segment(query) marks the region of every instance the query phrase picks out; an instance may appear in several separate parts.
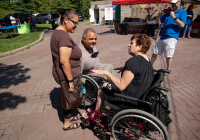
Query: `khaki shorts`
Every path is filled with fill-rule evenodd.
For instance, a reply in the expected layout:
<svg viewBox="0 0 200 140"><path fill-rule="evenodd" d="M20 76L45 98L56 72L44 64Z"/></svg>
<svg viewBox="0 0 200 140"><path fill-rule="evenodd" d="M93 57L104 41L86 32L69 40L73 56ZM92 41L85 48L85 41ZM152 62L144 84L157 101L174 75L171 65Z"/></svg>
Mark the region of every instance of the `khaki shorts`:
<svg viewBox="0 0 200 140"><path fill-rule="evenodd" d="M173 38L169 38L165 39L161 40L161 39L157 42L155 47L153 53L158 55L162 55L164 51L164 56L167 57L173 57L174 51L175 51L175 47L177 43L177 39Z"/></svg>

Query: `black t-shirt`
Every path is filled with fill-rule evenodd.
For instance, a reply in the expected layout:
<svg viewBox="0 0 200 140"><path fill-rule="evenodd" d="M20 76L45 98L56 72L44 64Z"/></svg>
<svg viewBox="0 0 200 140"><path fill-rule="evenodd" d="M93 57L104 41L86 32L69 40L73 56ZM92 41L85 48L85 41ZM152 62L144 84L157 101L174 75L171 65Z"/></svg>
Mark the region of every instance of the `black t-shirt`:
<svg viewBox="0 0 200 140"><path fill-rule="evenodd" d="M125 64L124 69L122 73L123 75L124 70L129 70L135 74L135 75L132 81L131 82L121 94L122 94L133 97L139 99L147 90L151 85L152 82L154 78L154 74L153 69L151 62L149 62L143 57L139 55L134 57L133 57L128 60ZM127 102L132 103L133 101L123 99L123 98L118 99L125 102Z"/></svg>

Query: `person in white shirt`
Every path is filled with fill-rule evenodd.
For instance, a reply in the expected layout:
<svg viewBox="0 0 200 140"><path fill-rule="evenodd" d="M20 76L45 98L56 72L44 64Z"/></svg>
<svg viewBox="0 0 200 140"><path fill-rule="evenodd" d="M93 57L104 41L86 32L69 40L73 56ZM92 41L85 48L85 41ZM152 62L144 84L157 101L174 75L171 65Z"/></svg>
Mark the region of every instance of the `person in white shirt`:
<svg viewBox="0 0 200 140"><path fill-rule="evenodd" d="M16 26L16 18L15 20L14 15L15 14L11 13L10 19L12 26ZM13 32L16 33L17 33L17 29L15 28L13 28Z"/></svg>
<svg viewBox="0 0 200 140"><path fill-rule="evenodd" d="M58 18L56 22L55 20L55 24L60 25L60 20L61 16L60 12L65 8L61 8L58 10L58 14L59 18Z"/></svg>

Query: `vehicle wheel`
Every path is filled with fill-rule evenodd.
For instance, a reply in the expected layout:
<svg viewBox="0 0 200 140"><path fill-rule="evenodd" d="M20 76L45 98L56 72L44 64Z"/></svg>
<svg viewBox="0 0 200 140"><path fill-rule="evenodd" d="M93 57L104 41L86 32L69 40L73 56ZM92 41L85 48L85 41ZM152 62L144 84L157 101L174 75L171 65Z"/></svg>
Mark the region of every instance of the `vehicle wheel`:
<svg viewBox="0 0 200 140"><path fill-rule="evenodd" d="M96 101L98 91L99 87L99 86L95 80L90 77L86 75L83 75L82 73L82 83L86 89L86 91L85 98L86 96L85 104L86 108L92 107L90 106L93 105Z"/></svg>
<svg viewBox="0 0 200 140"><path fill-rule="evenodd" d="M50 24L50 22L47 18L45 21L46 24Z"/></svg>
<svg viewBox="0 0 200 140"><path fill-rule="evenodd" d="M167 131L165 127L157 118L150 114L144 111L135 109L128 109L117 113L112 119L110 124L111 126L111 132L115 140L124 139L128 140L137 139L144 140L148 139L159 140L169 140L168 132Z"/></svg>

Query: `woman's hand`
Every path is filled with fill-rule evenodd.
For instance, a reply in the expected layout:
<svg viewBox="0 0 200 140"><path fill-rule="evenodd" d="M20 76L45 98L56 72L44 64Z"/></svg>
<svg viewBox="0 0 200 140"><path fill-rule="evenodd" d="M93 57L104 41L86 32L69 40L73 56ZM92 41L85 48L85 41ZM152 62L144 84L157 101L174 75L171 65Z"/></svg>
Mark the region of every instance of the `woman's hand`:
<svg viewBox="0 0 200 140"><path fill-rule="evenodd" d="M73 82L69 82L69 85L70 89L69 87L68 92L73 92L74 90L74 86Z"/></svg>
<svg viewBox="0 0 200 140"><path fill-rule="evenodd" d="M81 55L80 61L82 61L82 57Z"/></svg>
<svg viewBox="0 0 200 140"><path fill-rule="evenodd" d="M95 70L91 69L90 71L91 71L96 74L105 75L107 71L105 70Z"/></svg>

